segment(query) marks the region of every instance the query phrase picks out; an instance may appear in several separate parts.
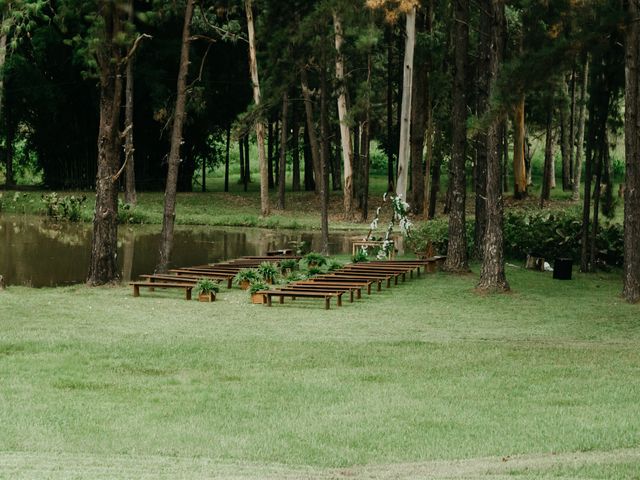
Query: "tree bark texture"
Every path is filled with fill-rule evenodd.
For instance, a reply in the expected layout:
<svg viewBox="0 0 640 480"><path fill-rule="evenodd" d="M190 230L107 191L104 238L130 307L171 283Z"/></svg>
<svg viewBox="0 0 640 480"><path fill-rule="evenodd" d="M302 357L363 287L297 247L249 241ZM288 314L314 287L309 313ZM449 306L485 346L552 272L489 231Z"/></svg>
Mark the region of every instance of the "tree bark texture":
<svg viewBox="0 0 640 480"><path fill-rule="evenodd" d="M552 110L553 106L549 106L547 114L545 148L543 177L540 201L540 208L544 208L544 203L550 200L551 183L552 169L553 165L552 160L555 153L554 150L553 114Z"/></svg>
<svg viewBox="0 0 640 480"><path fill-rule="evenodd" d="M4 72L3 72L6 61L6 56L7 34L0 31L0 124L3 124L7 123L3 120L4 88ZM11 167L9 163L9 157L8 152L5 153L6 163L6 170L7 174L5 179L5 183L7 186L11 186L13 182L13 178L9 174ZM4 16L0 16L0 25L4 25ZM8 143L10 143L7 140L7 149L11 148Z"/></svg>
<svg viewBox="0 0 640 480"><path fill-rule="evenodd" d="M103 22L103 28L100 48L97 56L100 74L100 119L98 137L98 152L96 186L96 200L94 213L92 242L90 263L87 284L95 286L117 281L120 275L117 264L117 233L118 187L116 177L120 156L120 134L119 127L122 84L120 69L122 54L117 44L117 39L122 30L122 22L116 7L111 1L103 0L100 9Z"/></svg>
<svg viewBox="0 0 640 480"><path fill-rule="evenodd" d="M286 175L286 162L288 125L287 121L288 113L288 106L289 102L288 97L288 93L285 91L283 95L282 107L281 130L280 155L279 164L278 187L278 207L281 211L285 209L285 197Z"/></svg>
<svg viewBox="0 0 640 480"><path fill-rule="evenodd" d="M398 170L397 177L396 194L404 200L407 200L407 187L410 152L411 113L412 101L412 86L413 80L415 39L416 15L416 7L414 7L406 13L406 37L403 70L403 81L401 111L400 136L398 159Z"/></svg>
<svg viewBox="0 0 640 480"><path fill-rule="evenodd" d="M562 185L563 191L572 191L571 161L570 154L572 150L571 146L572 142L571 135L571 100L568 83L563 80L562 85L564 101L560 109L561 141L560 144L561 148L562 166Z"/></svg>
<svg viewBox="0 0 640 480"><path fill-rule="evenodd" d="M425 139L425 131L427 127L428 105L429 85L429 64L427 60L421 59L414 70L412 101L411 111L412 115L410 134L411 186L411 196L409 202L414 213L419 214L423 212L424 186L424 180L423 155ZM419 33L427 30L427 13L420 12L417 16L417 24L416 28Z"/></svg>
<svg viewBox="0 0 640 480"><path fill-rule="evenodd" d="M228 125L226 131L225 157L224 183L224 192L229 192L229 179L230 157L230 151L231 131L231 127L232 126Z"/></svg>
<svg viewBox="0 0 640 480"><path fill-rule="evenodd" d="M483 258L479 283L477 289L490 292L503 292L509 290L504 267L503 208L503 202L500 177L500 161L498 153L498 125L499 119L493 119L487 132L487 225L484 240ZM501 47L505 24L505 9L504 0L483 0L481 4L484 11L490 15L490 55L488 76L490 74L489 89L489 98L494 89L501 63Z"/></svg>
<svg viewBox="0 0 640 480"><path fill-rule="evenodd" d="M265 151L265 130L263 121L260 118L255 125L257 141L260 175L261 216L265 217L270 215L269 196L268 173L266 154ZM249 46L249 58L250 68L253 90L253 97L256 109L261 107L261 96L256 51L256 44L252 5L252 0L245 0L245 7L247 19Z"/></svg>
<svg viewBox="0 0 640 480"><path fill-rule="evenodd" d="M135 182L135 176L134 141L133 132L134 126L133 122L134 106L134 71L135 57L130 57L126 66L125 105L125 126L126 132L124 152L125 152L125 203L134 206L137 204L137 196ZM129 6L128 21L133 24L134 18L134 7L133 0L129 0Z"/></svg>
<svg viewBox="0 0 640 480"><path fill-rule="evenodd" d="M315 180L314 190L320 194L321 170L320 145L318 141L317 135L314 122L313 103L310 90L308 85L307 74L304 66L301 70L301 87L304 99L306 118L306 131L311 155L313 170L313 177ZM307 172L307 166L305 163L305 179Z"/></svg>
<svg viewBox="0 0 640 480"><path fill-rule="evenodd" d="M171 143L168 161L168 167L164 203L163 224L161 234L161 240L158 265L156 271L161 272L166 272L170 262L173 247L176 199L178 172L181 160L180 156L183 128L186 115L187 80L189 67L190 33L195 0L188 0L186 5L182 36L180 61L176 91L176 101L172 128Z"/></svg>
<svg viewBox="0 0 640 480"><path fill-rule="evenodd" d="M586 117L586 98L588 89L589 67L589 58L585 60L583 71L579 105L578 122L578 128L576 142L575 164L573 169L572 200L578 201L580 197L580 191L582 167L583 160L584 144Z"/></svg>
<svg viewBox="0 0 640 480"><path fill-rule="evenodd" d="M447 257L443 269L452 272L461 273L469 271L467 251L466 224L466 179L467 115L466 76L469 38L469 0L456 0L454 8L454 25L455 69L453 87L452 138L452 154L450 162L450 175L451 203L449 213L449 220Z"/></svg>
<svg viewBox="0 0 640 480"><path fill-rule="evenodd" d="M353 175L353 153L351 135L349 124L344 58L342 53L343 35L344 37L341 19L335 10L333 16L336 56L336 79L338 91L338 97L337 101L340 126L341 145L342 149L344 182L343 185L343 199L345 214L348 219L353 217L353 198L354 194Z"/></svg>
<svg viewBox="0 0 640 480"><path fill-rule="evenodd" d="M527 186L525 162L525 97L523 93L515 107L514 118L514 157L513 161L514 179L514 198L519 199L526 197L527 193Z"/></svg>
<svg viewBox="0 0 640 480"><path fill-rule="evenodd" d="M329 143L328 139L330 130L328 120L328 88L326 76L327 70L323 62L321 73L320 110L320 134L322 147L320 149L320 175L318 179L319 184L321 201L321 251L324 255L328 255L329 251L329 236L328 215L329 193L329 177L328 173L329 151Z"/></svg>
<svg viewBox="0 0 640 480"><path fill-rule="evenodd" d="M625 72L625 156L626 172L625 176L624 215L624 276L623 297L629 302L634 303L640 301L640 239L640 70L640 7L636 1L628 1L628 24L626 29Z"/></svg>
<svg viewBox="0 0 640 480"><path fill-rule="evenodd" d="M292 157L292 192L300 191L301 187L300 164L299 137L299 125L297 115L297 110L294 106L292 110L292 141L291 145Z"/></svg>

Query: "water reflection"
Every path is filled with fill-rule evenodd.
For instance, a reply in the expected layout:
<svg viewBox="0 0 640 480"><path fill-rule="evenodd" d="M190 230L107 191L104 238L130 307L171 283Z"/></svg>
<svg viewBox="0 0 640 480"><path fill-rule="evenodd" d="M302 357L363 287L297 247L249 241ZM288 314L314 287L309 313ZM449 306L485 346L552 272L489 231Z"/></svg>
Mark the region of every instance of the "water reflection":
<svg viewBox="0 0 640 480"><path fill-rule="evenodd" d="M81 283L86 279L91 243L91 224L54 224L41 217L3 216L0 220L0 273L9 285L30 285L36 287ZM246 228L196 227L177 226L175 234L173 264L179 266L193 265L224 260L246 255L259 255L268 250L287 247L290 241L305 241L310 243L312 250L319 250L321 243L320 232L308 232ZM160 225L148 226L120 227L118 238L118 257L125 282L139 275L153 271L157 259ZM332 254L350 252L351 239L362 235L348 233L330 234L330 250Z"/></svg>

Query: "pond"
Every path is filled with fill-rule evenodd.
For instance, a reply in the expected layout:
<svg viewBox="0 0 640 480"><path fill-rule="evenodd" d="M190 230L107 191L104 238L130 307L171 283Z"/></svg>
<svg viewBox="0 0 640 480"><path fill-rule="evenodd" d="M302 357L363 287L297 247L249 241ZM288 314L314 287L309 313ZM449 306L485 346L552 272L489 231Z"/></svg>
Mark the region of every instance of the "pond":
<svg viewBox="0 0 640 480"><path fill-rule="evenodd" d="M88 270L92 233L91 224L54 223L43 217L29 216L0 216L0 272L8 285L26 285L36 287L68 285L85 282ZM268 250L290 247L290 241L306 241L314 251L320 250L321 239L320 232L314 232L223 227L177 226L174 241L173 266L188 266L231 259L246 255L262 255ZM160 225L147 226L120 226L118 238L118 257L124 282L137 277L141 274L152 272L157 263ZM330 254L350 253L352 239L361 238L362 234L350 232L330 234Z"/></svg>

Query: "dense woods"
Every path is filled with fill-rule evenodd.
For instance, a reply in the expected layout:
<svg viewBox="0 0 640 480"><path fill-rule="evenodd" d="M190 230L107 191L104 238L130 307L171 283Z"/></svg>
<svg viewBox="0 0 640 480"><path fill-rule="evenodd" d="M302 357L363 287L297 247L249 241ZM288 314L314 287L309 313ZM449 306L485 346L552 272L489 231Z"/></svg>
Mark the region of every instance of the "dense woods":
<svg viewBox="0 0 640 480"><path fill-rule="evenodd" d="M261 215L268 216L272 208L286 209L286 192L302 189L316 192L321 200L323 236L328 237L327 201L330 189L342 193L345 218L371 221L368 202L373 151L381 152L388 190L408 199L415 217L425 220L446 214L449 218L447 271L467 272L469 252L482 261L479 289L501 291L509 289L504 268L503 201L525 202L532 182L541 183L540 208L548 208L554 187L582 206L582 271L598 269L596 238L603 217L613 217L618 189L623 197L625 234L624 297L633 303L640 299L640 148L639 1L440 0L183 0L171 2L132 0L4 0L0 2L0 157L6 185L13 185L16 171L40 171L46 189L95 189L94 250L88 282L99 285L116 279L115 256L118 192L127 190L126 202L135 203L135 190L166 190L161 269L169 263L177 191L189 191L216 166L226 167L225 190L229 184L229 148L239 149L242 184L260 181ZM532 149L545 153L542 172L534 172ZM616 145L624 143L624 165L615 170ZM250 161L259 164L260 178L250 178ZM258 144L258 158L249 159L249 142ZM466 215L473 211L474 232L467 233ZM468 252L468 233L474 247Z"/></svg>

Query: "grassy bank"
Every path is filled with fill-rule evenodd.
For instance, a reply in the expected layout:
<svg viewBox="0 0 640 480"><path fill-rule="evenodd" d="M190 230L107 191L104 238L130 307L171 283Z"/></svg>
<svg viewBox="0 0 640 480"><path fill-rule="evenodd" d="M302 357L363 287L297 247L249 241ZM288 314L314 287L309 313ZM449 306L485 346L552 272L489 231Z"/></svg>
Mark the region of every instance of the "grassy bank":
<svg viewBox="0 0 640 480"><path fill-rule="evenodd" d="M634 478L640 467L640 381L640 327L637 307L624 304L618 297L621 286L618 276L579 276L572 282L553 281L549 274L509 269L514 294L484 297L473 292L476 276L431 275L326 312L318 302L287 303L270 308L249 305L245 292L224 290L215 304L186 303L177 292L157 292L134 299L127 288L82 288L40 289L12 288L0 294L0 478L429 478L478 478L488 474L521 477Z"/></svg>

